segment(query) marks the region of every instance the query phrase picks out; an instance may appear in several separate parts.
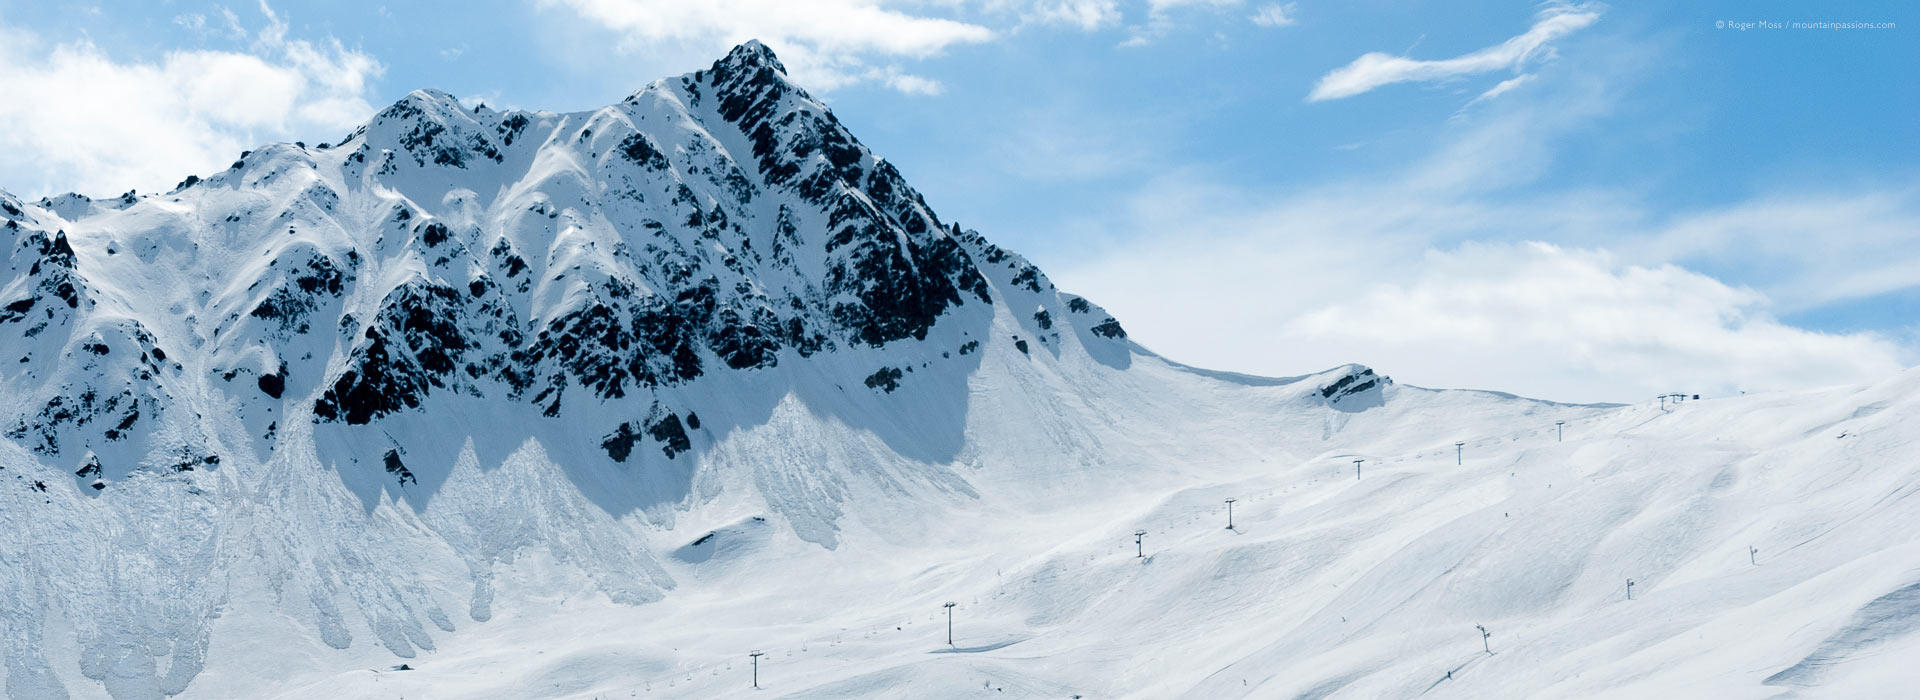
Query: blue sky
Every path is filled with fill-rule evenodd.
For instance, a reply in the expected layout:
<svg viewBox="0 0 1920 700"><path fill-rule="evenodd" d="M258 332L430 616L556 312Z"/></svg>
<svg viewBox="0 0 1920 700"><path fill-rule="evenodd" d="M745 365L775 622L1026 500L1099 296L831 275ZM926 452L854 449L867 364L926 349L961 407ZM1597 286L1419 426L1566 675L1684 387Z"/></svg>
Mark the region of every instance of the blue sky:
<svg viewBox="0 0 1920 700"><path fill-rule="evenodd" d="M760 38L872 148L895 163L941 213L1035 259L1060 285L1107 305L1142 343L1185 363L1264 374L1295 374L1357 360L1412 384L1496 389L1569 400L1639 400L1664 391L1719 394L1870 381L1915 365L1920 336L1920 8L1898 3L1723 2L1620 4L1133 0L708 0L491 0L467 3L168 2L94 5L0 1L0 134L0 186L24 195L164 189L188 174L218 170L240 150L267 140L331 141L407 90L430 86L497 106L568 111L608 105L653 79L699 68L742 39ZM1882 22L1877 28L1803 28L1791 22Z"/></svg>

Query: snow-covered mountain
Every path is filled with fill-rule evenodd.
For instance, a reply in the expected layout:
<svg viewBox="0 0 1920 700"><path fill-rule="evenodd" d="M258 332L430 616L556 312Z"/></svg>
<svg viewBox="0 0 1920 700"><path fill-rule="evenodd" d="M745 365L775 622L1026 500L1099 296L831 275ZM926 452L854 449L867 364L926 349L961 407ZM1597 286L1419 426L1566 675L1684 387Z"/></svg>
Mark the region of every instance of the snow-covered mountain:
<svg viewBox="0 0 1920 700"><path fill-rule="evenodd" d="M1024 697L1558 696L1680 688L1718 695L1867 687L1903 670L1870 659L1887 648L1914 649L1918 550L1891 532L1914 522L1913 375L1870 389L1661 406L1570 406L1497 394L1405 388L1359 365L1279 380L1193 369L1148 353L1092 301L1060 291L1028 261L937 215L894 167L865 148L758 43L744 44L706 70L655 83L610 108L569 114L467 108L446 93L415 91L337 143L269 145L164 194L0 200L8 242L0 301L0 676L10 697L624 697L657 693L706 698L743 690L748 650L765 648L769 688L818 697L960 696L1003 689ZM954 646L934 631L943 601L960 601ZM1636 576L1641 614L1625 615L1612 590ZM1238 530L1214 522L1224 497L1240 498ZM1511 656L1481 655L1480 623ZM1764 542L1767 568L1750 569L1746 542Z"/></svg>

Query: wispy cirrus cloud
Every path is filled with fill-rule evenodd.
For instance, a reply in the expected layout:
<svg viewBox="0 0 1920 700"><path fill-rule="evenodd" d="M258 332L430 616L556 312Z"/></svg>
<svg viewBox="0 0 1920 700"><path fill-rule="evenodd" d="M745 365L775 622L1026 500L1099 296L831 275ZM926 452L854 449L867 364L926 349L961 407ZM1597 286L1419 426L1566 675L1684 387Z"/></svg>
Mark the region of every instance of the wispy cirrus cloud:
<svg viewBox="0 0 1920 700"><path fill-rule="evenodd" d="M1528 73L1516 76L1501 82L1485 91L1470 101L1469 105L1493 99L1519 88L1535 78L1535 74Z"/></svg>
<svg viewBox="0 0 1920 700"><path fill-rule="evenodd" d="M1352 62L1321 77L1307 98L1310 102L1348 98L1387 85L1404 82L1429 82L1508 69L1518 70L1550 49L1552 42L1595 23L1601 12L1592 5L1551 4L1540 11L1533 26L1526 32L1493 46L1452 58L1435 60L1420 60L1378 52L1364 54Z"/></svg>

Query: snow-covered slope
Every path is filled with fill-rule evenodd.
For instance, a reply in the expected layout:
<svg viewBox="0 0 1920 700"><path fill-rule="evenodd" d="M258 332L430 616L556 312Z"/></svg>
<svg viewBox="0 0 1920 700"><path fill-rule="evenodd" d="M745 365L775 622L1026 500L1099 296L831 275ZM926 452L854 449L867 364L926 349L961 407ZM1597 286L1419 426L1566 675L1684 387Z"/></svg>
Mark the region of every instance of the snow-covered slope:
<svg viewBox="0 0 1920 700"><path fill-rule="evenodd" d="M0 298L0 677L10 697L714 697L746 689L748 651L761 649L763 686L796 696L1319 697L1874 692L1906 671L1885 660L1914 646L1920 554L1911 543L1916 375L1868 389L1687 403L1674 408L1560 405L1497 394L1405 388L1358 365L1282 380L1194 370L1146 352L1097 304L1059 290L1025 260L937 216L892 166L863 147L756 42L697 73L658 82L611 107L574 115L468 109L446 94L416 91L337 144L273 144L163 195L0 200L8 242ZM936 617L957 601L954 646ZM1494 656L1481 653L1476 623L1493 629ZM1225 497L1236 497L1236 531L1223 528Z"/></svg>

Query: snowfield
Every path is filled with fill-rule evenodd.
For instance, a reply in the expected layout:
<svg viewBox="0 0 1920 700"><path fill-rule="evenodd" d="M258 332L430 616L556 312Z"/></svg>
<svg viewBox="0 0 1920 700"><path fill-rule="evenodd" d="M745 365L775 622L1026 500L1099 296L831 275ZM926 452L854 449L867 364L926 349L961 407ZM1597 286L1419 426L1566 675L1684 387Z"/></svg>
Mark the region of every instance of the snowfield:
<svg viewBox="0 0 1920 700"><path fill-rule="evenodd" d="M1920 404L1920 369L1866 387L1627 405L1569 405L1487 392L1406 387L1357 364L1281 380L1194 369L1148 352L1093 302L1059 290L1028 262L937 216L887 162L864 149L756 43L698 73L658 82L618 105L577 115L468 109L443 93L415 92L337 145L274 144L166 194L22 201L2 192L9 247L0 292L0 680L9 698L1075 698L1899 698L1920 695Z"/></svg>
<svg viewBox="0 0 1920 700"><path fill-rule="evenodd" d="M1920 372L1868 388L1619 407L1562 406L1473 392L1387 387L1382 404L1349 414L1302 397L1301 387L1229 385L1145 358L1091 388L1092 375L1033 373L1019 381L978 380L970 392L965 458L918 468L940 476L884 478L851 447L804 480L790 475L832 441L886 452L877 439L788 402L765 424L721 439L699 470L700 493L667 527L608 516L533 443L482 469L464 449L442 494L418 506L403 499L352 512L327 546L356 547L366 531L386 527L385 551L406 554L452 630L431 632L433 650L398 659L356 615L340 618L354 645L334 650L316 632L305 601L280 595L258 554L235 553L205 667L182 697L374 698L725 697L749 693L749 651L761 650L761 691L783 697L1459 697L1905 697L1915 685L1920 570L1912 431ZM100 515L84 498L50 489L50 505L9 490L7 531L26 534L28 554L147 544L160 533L69 534ZM490 571L490 611L475 620L473 579L429 524L457 516L479 530L514 531L534 517L568 518L574 535L556 543L529 543ZM616 539L658 556L661 577L676 582L657 602L617 602L582 564L581 542ZM268 540L252 520L308 499L350 499L331 472L318 468L271 489L239 488L216 529L241 528ZM819 498L847 509L833 548L806 541L769 513L773 498ZM55 622L45 629L40 654L55 677L82 678L74 632ZM1054 403L1077 386L1115 397L1157 385L1163 390L1120 405ZM13 697L41 697L40 680L8 668ZM1213 408L1167 421L1151 415L1179 403ZM70 683L72 697L104 697L101 684ZM946 645L943 602L954 601L954 646ZM1048 435L1044 411L1056 424L1097 427ZM1235 497L1235 531L1225 529L1224 498ZM1144 529L1146 558L1135 558L1133 530ZM1485 654L1475 624L1493 632ZM1466 442L1457 466L1451 437Z"/></svg>

